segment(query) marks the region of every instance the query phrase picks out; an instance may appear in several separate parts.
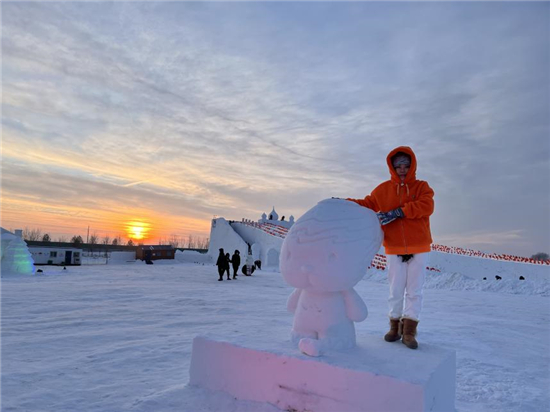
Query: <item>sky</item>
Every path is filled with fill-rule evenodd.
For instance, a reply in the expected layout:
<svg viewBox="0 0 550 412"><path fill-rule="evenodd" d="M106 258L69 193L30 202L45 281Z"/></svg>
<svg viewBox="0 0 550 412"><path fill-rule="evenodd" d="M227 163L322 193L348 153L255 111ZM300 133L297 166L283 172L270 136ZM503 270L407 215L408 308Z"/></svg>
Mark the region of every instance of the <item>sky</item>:
<svg viewBox="0 0 550 412"><path fill-rule="evenodd" d="M362 198L390 176L384 158L395 146L411 146L418 158L417 178L428 181L435 192L435 211L431 219L433 239L438 244L526 256L539 252L550 253L550 5L546 2L406 2L122 2L2 2L2 228L40 228L54 236L86 235L87 228L99 235L128 237L127 227L142 225L150 243L172 235L208 237L212 217L257 219L274 207L279 215L299 217L319 201L331 196Z"/></svg>

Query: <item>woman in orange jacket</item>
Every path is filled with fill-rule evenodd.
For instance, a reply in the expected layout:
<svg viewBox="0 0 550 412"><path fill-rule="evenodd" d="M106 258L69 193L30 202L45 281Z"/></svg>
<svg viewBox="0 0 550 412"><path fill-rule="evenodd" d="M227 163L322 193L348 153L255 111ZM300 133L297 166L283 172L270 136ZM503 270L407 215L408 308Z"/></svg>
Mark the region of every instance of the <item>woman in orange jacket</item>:
<svg viewBox="0 0 550 412"><path fill-rule="evenodd" d="M363 199L348 199L377 212L384 234L384 245L388 263L388 274L390 286L389 303L390 330L385 336L385 341L392 342L400 340L410 348L415 349L419 346L415 337L422 304L422 290L432 241L429 218L434 210L434 192L426 181L416 180L416 156L410 147L402 146L391 151L387 157L387 163L390 171L391 179L382 183Z"/></svg>

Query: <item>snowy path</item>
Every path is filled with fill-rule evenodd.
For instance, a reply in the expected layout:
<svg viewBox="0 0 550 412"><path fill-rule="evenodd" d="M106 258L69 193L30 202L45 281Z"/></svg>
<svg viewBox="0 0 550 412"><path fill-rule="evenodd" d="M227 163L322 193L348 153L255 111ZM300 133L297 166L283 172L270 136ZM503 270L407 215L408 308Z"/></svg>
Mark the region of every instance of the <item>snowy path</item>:
<svg viewBox="0 0 550 412"><path fill-rule="evenodd" d="M209 394L186 388L193 336L214 332L218 335L237 337L245 344L266 328L276 331L287 340L292 318L285 310L286 299L291 290L282 280L279 274L265 271L233 281L218 282L215 267L185 264L156 264L152 266L137 263L133 265L60 268L48 268L46 276L2 278L2 411L213 411L221 409L240 411L274 411L273 406L237 401L223 394ZM461 412L480 411L549 411L550 399L547 390L550 386L550 297L544 296L438 289L427 289L425 295L424 316L419 326L419 341L454 348L457 352L457 410ZM357 326L357 333L383 335L386 330L386 284L363 280L356 288L369 307L369 318Z"/></svg>

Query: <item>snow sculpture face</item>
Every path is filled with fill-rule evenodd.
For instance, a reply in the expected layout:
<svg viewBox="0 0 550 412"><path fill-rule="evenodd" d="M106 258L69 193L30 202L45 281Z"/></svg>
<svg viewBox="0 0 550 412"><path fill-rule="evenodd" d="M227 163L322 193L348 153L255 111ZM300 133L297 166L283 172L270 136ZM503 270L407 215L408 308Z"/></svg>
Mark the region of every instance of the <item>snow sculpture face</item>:
<svg viewBox="0 0 550 412"><path fill-rule="evenodd" d="M378 219L373 211L350 201L339 199L327 199L320 202L298 219L289 231L283 243L280 258L280 270L286 282L296 288L322 292L333 292L346 290L352 287L360 281L381 244L383 235Z"/></svg>

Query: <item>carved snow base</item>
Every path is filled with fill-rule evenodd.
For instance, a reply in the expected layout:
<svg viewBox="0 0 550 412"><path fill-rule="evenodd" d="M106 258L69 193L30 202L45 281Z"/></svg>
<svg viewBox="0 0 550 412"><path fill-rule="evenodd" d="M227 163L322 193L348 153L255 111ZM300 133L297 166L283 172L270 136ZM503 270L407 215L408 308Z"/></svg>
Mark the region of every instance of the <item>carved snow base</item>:
<svg viewBox="0 0 550 412"><path fill-rule="evenodd" d="M255 344L256 348L241 347L236 344L203 337L194 338L190 374L190 384L228 393L238 399L270 403L283 410L310 411L387 411L455 411L456 359L455 352L421 343L419 349L412 351L399 342L387 343L379 336L367 336L358 338L358 347L345 353L334 353L318 358L311 358L302 354L289 342L261 344Z"/></svg>

